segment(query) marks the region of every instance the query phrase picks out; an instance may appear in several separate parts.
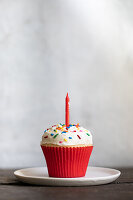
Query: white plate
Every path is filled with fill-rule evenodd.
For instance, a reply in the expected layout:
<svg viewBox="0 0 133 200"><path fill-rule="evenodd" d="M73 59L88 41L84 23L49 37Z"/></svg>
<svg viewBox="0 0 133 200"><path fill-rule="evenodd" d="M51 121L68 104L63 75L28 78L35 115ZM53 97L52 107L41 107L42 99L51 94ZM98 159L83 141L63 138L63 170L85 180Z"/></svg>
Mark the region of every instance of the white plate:
<svg viewBox="0 0 133 200"><path fill-rule="evenodd" d="M92 167L88 167L86 174L86 176L78 178L59 178L49 177L48 175L47 168L45 167L39 167L35 168L30 168L18 170L14 172L14 174L20 181L31 184L40 185L59 186L81 186L94 185L98 185L110 183L114 181L120 176L121 172L117 170L108 168Z"/></svg>

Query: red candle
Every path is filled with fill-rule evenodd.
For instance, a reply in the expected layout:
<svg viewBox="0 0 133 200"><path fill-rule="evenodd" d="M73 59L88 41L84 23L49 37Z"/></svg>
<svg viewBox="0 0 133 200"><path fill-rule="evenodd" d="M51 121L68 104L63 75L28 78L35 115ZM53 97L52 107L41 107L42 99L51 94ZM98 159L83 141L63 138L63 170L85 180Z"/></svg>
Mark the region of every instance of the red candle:
<svg viewBox="0 0 133 200"><path fill-rule="evenodd" d="M65 116L65 122L67 128L69 125L69 97L67 92L66 99L65 98L66 102Z"/></svg>

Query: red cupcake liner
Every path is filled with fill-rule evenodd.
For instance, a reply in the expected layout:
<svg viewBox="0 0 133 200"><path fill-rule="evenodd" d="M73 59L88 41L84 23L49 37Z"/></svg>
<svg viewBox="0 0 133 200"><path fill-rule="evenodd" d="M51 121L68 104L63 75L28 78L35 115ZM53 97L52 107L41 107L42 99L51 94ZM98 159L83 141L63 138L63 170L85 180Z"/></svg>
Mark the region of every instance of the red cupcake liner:
<svg viewBox="0 0 133 200"><path fill-rule="evenodd" d="M42 150L46 160L48 171L50 177L67 178L81 177L85 176L90 157L93 147L94 146L78 147L57 147L41 146Z"/></svg>

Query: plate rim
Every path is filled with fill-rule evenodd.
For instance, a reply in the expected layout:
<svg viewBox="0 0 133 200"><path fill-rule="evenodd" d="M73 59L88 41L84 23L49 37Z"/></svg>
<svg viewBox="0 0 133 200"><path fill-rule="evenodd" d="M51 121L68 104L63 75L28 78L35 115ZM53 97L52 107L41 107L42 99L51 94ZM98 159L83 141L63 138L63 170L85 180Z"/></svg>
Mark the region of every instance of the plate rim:
<svg viewBox="0 0 133 200"><path fill-rule="evenodd" d="M16 177L24 178L28 179L26 178L35 179L48 180L52 180L51 181L53 180L70 181L74 182L77 181L95 181L97 177L89 178L84 176L84 177L67 178L49 177L35 176L32 176L18 174L22 171L33 169L43 168L47 169L47 167L33 167L29 168L24 168L17 170L14 171L15 178ZM90 168L100 169L114 171L116 172L116 174L110 175L108 175L104 177L98 177L98 179L100 179L102 181L107 179L118 178L121 174L121 172L119 170L111 168L102 167L98 167L88 166L87 169Z"/></svg>

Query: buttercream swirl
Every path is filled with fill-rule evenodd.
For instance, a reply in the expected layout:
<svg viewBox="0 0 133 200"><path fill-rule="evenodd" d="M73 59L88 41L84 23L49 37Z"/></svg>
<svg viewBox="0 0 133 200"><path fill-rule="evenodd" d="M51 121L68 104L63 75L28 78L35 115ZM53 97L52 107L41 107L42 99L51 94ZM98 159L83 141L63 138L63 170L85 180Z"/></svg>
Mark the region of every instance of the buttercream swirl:
<svg viewBox="0 0 133 200"><path fill-rule="evenodd" d="M85 145L89 146L93 144L92 141L92 135L90 131L80 126L78 125L80 124L74 125L76 124L70 124L69 127L66 127L66 125L61 123L56 125L55 125L48 129L44 131L44 133L42 137L41 145L52 144L62 146L80 145Z"/></svg>

